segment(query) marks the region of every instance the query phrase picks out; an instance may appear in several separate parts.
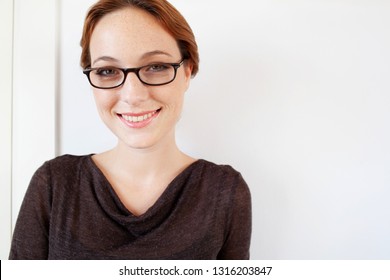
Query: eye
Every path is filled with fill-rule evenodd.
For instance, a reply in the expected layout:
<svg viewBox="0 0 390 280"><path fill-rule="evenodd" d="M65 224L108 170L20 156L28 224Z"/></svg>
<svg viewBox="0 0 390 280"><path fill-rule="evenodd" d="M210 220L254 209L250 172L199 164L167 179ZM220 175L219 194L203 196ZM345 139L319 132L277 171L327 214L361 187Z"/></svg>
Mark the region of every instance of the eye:
<svg viewBox="0 0 390 280"><path fill-rule="evenodd" d="M105 68L99 68L94 71L96 75L104 77L110 77L120 75L120 71L121 72L119 69L111 67L107 67Z"/></svg>
<svg viewBox="0 0 390 280"><path fill-rule="evenodd" d="M145 67L145 72L162 72L168 70L169 70L170 66L171 65L165 64L161 63L163 64L153 64Z"/></svg>

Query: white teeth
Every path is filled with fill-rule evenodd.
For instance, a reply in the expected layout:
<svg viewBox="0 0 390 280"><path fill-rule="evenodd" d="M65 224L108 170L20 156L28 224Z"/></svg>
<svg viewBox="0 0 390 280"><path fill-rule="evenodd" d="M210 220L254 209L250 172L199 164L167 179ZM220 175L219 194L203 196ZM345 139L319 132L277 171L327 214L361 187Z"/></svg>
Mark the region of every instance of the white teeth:
<svg viewBox="0 0 390 280"><path fill-rule="evenodd" d="M145 114L146 115L136 116L121 115L126 121L131 122L135 122L133 123L140 122L146 120L150 118L155 114L156 114L157 111L154 111L156 112Z"/></svg>

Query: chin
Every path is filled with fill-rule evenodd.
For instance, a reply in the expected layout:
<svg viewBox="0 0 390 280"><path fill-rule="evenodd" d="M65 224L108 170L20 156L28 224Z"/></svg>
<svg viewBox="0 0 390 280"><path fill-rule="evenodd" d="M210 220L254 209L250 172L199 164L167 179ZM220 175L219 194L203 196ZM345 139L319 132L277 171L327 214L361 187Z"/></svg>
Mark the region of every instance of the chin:
<svg viewBox="0 0 390 280"><path fill-rule="evenodd" d="M163 145L164 140L163 142L164 137L159 137L155 135L151 135L150 134L146 135L133 135L126 137L128 138L122 137L119 140L119 145L125 148L127 148L135 150L150 150L158 147L162 145Z"/></svg>
<svg viewBox="0 0 390 280"><path fill-rule="evenodd" d="M120 146L131 149L136 150L145 150L153 148L155 145L156 147L156 143L152 141L143 140L131 141L127 140L127 141L120 140L119 143Z"/></svg>
<svg viewBox="0 0 390 280"><path fill-rule="evenodd" d="M173 142L175 142L175 138L174 127L167 131L156 128L152 130L148 129L141 131L142 130L128 131L116 131L119 133L113 133L116 134L119 140L118 141L119 146L126 148L141 150L147 150L154 149L158 147L162 147L165 145L169 146Z"/></svg>

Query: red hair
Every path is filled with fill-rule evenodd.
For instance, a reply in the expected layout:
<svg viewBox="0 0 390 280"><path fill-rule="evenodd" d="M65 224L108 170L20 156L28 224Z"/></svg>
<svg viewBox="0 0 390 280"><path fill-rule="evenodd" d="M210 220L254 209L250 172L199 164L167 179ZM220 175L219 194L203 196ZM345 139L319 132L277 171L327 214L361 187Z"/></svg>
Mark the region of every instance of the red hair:
<svg viewBox="0 0 390 280"><path fill-rule="evenodd" d="M89 47L92 34L97 24L101 18L110 13L128 7L135 7L143 10L155 17L160 24L174 37L178 44L182 57L190 62L192 66L192 74L193 78L197 74L199 67L199 57L197 44L195 40L195 37L189 25L185 19L175 7L165 0L100 0L90 8L85 19L82 36L80 44L82 48L81 59L80 63L83 68L91 67L91 60Z"/></svg>

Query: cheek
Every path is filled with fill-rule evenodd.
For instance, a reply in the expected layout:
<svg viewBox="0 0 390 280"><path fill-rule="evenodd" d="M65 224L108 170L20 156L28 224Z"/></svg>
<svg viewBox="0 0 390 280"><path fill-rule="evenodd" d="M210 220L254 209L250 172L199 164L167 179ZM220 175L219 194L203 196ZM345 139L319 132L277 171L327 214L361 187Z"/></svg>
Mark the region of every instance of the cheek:
<svg viewBox="0 0 390 280"><path fill-rule="evenodd" d="M168 90L160 93L156 95L154 95L156 101L160 103L165 105L168 108L172 110L180 110L182 106L184 93L180 90L177 89L179 88L173 88L170 90Z"/></svg>
<svg viewBox="0 0 390 280"><path fill-rule="evenodd" d="M116 99L114 95L108 95L103 93L96 90L95 92L94 90L94 97L96 106L99 113L102 118L105 114L110 113L111 110L116 103Z"/></svg>
<svg viewBox="0 0 390 280"><path fill-rule="evenodd" d="M177 97L173 99L170 105L171 105L172 115L172 119L173 123L177 123L181 118L181 116L183 109L184 97L183 99L184 95L182 92L182 94L175 96Z"/></svg>

